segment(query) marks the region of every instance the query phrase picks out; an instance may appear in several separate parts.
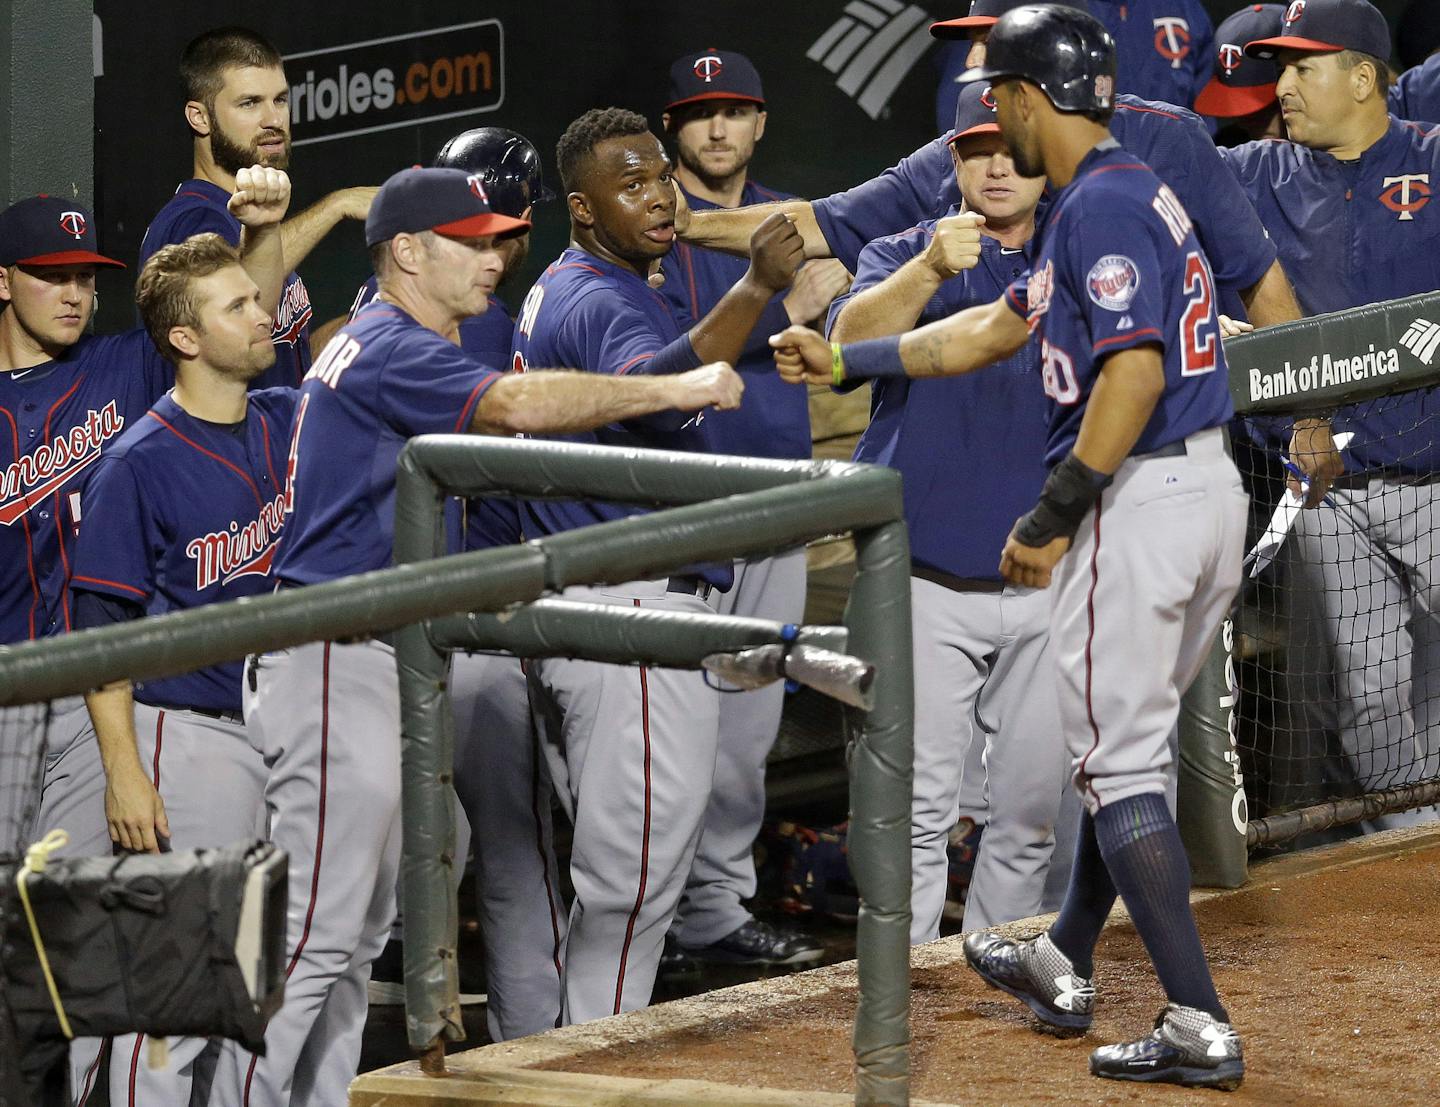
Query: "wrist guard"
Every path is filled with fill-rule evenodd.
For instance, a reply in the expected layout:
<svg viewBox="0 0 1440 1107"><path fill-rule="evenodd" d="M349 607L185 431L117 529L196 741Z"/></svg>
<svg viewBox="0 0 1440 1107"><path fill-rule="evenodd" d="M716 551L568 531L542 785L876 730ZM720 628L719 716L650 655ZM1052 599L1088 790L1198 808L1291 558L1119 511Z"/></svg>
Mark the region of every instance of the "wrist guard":
<svg viewBox="0 0 1440 1107"><path fill-rule="evenodd" d="M1029 547L1042 547L1058 537L1073 539L1085 515L1098 499L1102 491L1112 483L1113 477L1090 468L1078 459L1073 451L1053 468L1048 477L1036 506L1018 521L1014 534L1015 540Z"/></svg>

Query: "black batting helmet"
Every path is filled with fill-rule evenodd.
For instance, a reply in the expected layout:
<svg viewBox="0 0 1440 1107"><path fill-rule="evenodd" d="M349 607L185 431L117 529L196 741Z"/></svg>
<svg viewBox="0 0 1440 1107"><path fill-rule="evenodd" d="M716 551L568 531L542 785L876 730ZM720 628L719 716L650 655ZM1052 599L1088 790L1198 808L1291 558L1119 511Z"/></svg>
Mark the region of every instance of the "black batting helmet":
<svg viewBox="0 0 1440 1107"><path fill-rule="evenodd" d="M544 187L540 157L535 147L520 134L500 127L483 127L464 131L448 140L432 161L435 167L460 169L480 175L492 211L518 219L531 204L554 198L553 194Z"/></svg>
<svg viewBox="0 0 1440 1107"><path fill-rule="evenodd" d="M1057 109L1066 112L1112 111L1117 64L1115 43L1102 24L1088 13L1057 4L1036 4L1017 8L1001 16L992 28L987 42L985 65L962 73L961 82L1020 78L1040 87Z"/></svg>

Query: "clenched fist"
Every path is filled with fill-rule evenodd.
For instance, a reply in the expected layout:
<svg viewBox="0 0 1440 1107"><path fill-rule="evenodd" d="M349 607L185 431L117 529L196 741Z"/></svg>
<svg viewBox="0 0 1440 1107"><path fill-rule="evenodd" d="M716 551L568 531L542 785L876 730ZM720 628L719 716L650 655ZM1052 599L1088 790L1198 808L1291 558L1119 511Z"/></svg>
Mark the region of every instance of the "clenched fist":
<svg viewBox="0 0 1440 1107"><path fill-rule="evenodd" d="M828 385L833 382L831 345L818 332L802 326L792 326L769 338L769 344L775 351L775 363L781 379L792 384L810 383Z"/></svg>
<svg viewBox="0 0 1440 1107"><path fill-rule="evenodd" d="M750 240L750 276L772 293L781 291L789 286L804 261L804 241L791 218L781 213L775 213L768 217L757 227Z"/></svg>
<svg viewBox="0 0 1440 1107"><path fill-rule="evenodd" d="M257 165L236 172L236 190L227 203L228 210L247 228L256 229L279 224L288 210L291 192L290 181L286 173L278 169Z"/></svg>
<svg viewBox="0 0 1440 1107"><path fill-rule="evenodd" d="M943 280L976 266L980 258L982 237L980 228L986 222L983 216L971 211L940 219L935 227L934 234L922 257L925 265Z"/></svg>
<svg viewBox="0 0 1440 1107"><path fill-rule="evenodd" d="M675 388L673 407L681 411L696 411L709 407L724 411L739 409L745 385L741 377L727 362L720 361L708 364L670 378Z"/></svg>

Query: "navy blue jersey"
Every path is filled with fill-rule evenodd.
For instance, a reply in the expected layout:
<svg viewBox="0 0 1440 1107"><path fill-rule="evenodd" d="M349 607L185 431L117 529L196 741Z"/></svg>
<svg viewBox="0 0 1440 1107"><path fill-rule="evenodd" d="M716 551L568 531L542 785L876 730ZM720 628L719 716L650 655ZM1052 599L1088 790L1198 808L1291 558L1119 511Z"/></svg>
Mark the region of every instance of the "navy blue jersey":
<svg viewBox="0 0 1440 1107"><path fill-rule="evenodd" d="M1222 152L1270 232L1306 314L1329 312L1440 289L1440 204L1431 212L1432 189L1440 185L1440 131L1392 119L1385 135L1354 161L1342 162L1330 155L1282 140L1256 141ZM1335 421L1336 429L1356 432L1347 452L1347 469L1393 468L1414 473L1440 470L1440 446L1424 417L1434 404L1428 393L1411 393L1383 404L1343 410Z"/></svg>
<svg viewBox="0 0 1440 1107"><path fill-rule="evenodd" d="M139 262L141 267L160 248L202 233L218 233L234 246L239 246L242 226L226 207L232 194L219 186L201 179L192 179L182 183L172 198L154 217L142 240ZM276 349L276 363L250 385L254 389L282 386L298 387L311 363L309 332L312 308L308 293L298 274L292 271L287 276L273 321L271 337Z"/></svg>
<svg viewBox="0 0 1440 1107"><path fill-rule="evenodd" d="M702 424L711 452L782 459L802 459L811 457L811 436L807 392L779 380L767 338L789 325L782 291L772 298L734 367L743 374L746 387L740 410L707 413ZM662 270L667 278L661 292L671 303L679 321L697 321L707 315L748 269L748 259L716 251L698 248L682 242L664 259ZM741 197L741 206L794 198L747 181ZM685 192L691 210L710 210L719 206Z"/></svg>
<svg viewBox="0 0 1440 1107"><path fill-rule="evenodd" d="M618 375L644 371L646 361L681 336L682 330L666 299L633 272L572 246L548 267L524 299L516 326L514 350L517 369L559 368ZM703 452L709 447L697 416L667 411L577 434L551 437L582 443ZM541 536L642 513L645 509L600 501L533 501L525 503L522 518L526 535ZM707 581L726 589L734 577L728 565L703 568Z"/></svg>
<svg viewBox="0 0 1440 1107"><path fill-rule="evenodd" d="M1091 13L1103 22L1117 45L1117 91L1188 108L1211 77L1214 42L1213 24L1201 0L1087 0Z"/></svg>
<svg viewBox="0 0 1440 1107"><path fill-rule="evenodd" d="M1192 219L1213 268L1227 315L1239 312L1239 292L1256 284L1275 261L1275 249L1242 191L1226 179L1213 143L1197 115L1172 106L1121 95L1110 127L1118 143L1155 170L1179 197ZM853 271L861 249L870 241L937 217L961 201L946 135L924 146L872 181L813 203L816 217L831 249Z"/></svg>
<svg viewBox="0 0 1440 1107"><path fill-rule="evenodd" d="M389 566L393 562L396 461L408 438L421 434L466 432L484 392L501 376L391 304L376 301L339 330L306 376L294 423L292 511L274 575L291 583L310 584Z"/></svg>
<svg viewBox="0 0 1440 1107"><path fill-rule="evenodd" d="M1046 477L1045 455L1049 409L1041 384L1038 341L1032 339L1016 354L977 373L959 377L924 379L885 377L872 380L872 418L856 449L855 460L890 466L903 473L903 497L913 563L964 578L999 580L999 557L1016 519L1032 508ZM994 238L985 237L979 265L943 282L916 322L922 326L974 305L994 302L1030 265L1025 251L1004 249ZM874 241L862 252L851 295L876 285L927 248L936 222L928 221L909 231Z"/></svg>
<svg viewBox="0 0 1440 1107"><path fill-rule="evenodd" d="M492 293L485 312L462 321L459 328L460 348L481 363L498 371L507 371L511 361L514 331L513 319L505 302ZM509 499L476 497L465 502L463 549L484 549L523 541L518 502ZM372 275L358 292L351 309L351 318L374 299L379 286Z"/></svg>
<svg viewBox="0 0 1440 1107"><path fill-rule="evenodd" d="M0 463L4 464L0 501L0 529L5 547L0 569L0 640L7 643L38 638L72 629L67 584L76 532L82 520L80 488L104 449L113 444L173 383L173 368L158 353L144 330L136 330L117 335L83 337L59 359L29 369L0 375Z"/></svg>
<svg viewBox="0 0 1440 1107"><path fill-rule="evenodd" d="M1131 454L1146 454L1228 421L1233 413L1218 322L1212 274L1187 213L1172 190L1127 151L1108 139L1085 156L1071 182L1057 194L1040 234L1031 273L1007 290L1006 301L1040 336L1043 385L1053 404L1046 463L1054 466L1070 452L1105 359L1121 350L1155 344L1163 350L1165 389Z"/></svg>
<svg viewBox="0 0 1440 1107"><path fill-rule="evenodd" d="M99 462L82 493L84 521L76 551L70 588L128 600L154 615L272 591L271 569L287 513L287 462L291 425L299 393L290 387L251 393L245 421L230 427L191 417L168 394L124 433ZM237 712L241 710L241 662L237 660L186 674L135 684L134 698L150 705Z"/></svg>
<svg viewBox="0 0 1440 1107"><path fill-rule="evenodd" d="M1392 87L1389 94L1389 105L1391 113L1402 120L1423 122L1429 124L1440 123L1440 53L1431 56L1423 63L1404 72Z"/></svg>

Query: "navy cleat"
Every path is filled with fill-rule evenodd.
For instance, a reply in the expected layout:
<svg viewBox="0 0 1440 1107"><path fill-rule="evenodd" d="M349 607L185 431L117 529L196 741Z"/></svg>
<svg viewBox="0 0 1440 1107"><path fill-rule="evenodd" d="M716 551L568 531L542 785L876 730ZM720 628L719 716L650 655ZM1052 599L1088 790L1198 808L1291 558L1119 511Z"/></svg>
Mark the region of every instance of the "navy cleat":
<svg viewBox="0 0 1440 1107"><path fill-rule="evenodd" d="M991 986L1008 993L1024 1002L1049 1030L1077 1034L1086 1031L1092 1023L1095 994L1093 982L1074 973L1072 963L1054 946L1047 933L1019 942L989 932L977 932L966 937L963 946L968 964Z"/></svg>
<svg viewBox="0 0 1440 1107"><path fill-rule="evenodd" d="M1090 1067L1092 1074L1106 1078L1132 1081L1172 1083L1188 1087L1204 1087L1230 1091L1240 1087L1244 1074L1243 1053L1239 1036L1231 1026L1200 1010L1171 1003L1157 1018L1155 1028L1149 1035L1132 1042L1101 1047L1091 1052Z"/></svg>

